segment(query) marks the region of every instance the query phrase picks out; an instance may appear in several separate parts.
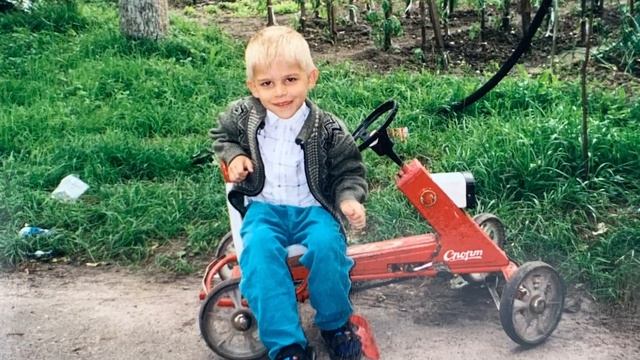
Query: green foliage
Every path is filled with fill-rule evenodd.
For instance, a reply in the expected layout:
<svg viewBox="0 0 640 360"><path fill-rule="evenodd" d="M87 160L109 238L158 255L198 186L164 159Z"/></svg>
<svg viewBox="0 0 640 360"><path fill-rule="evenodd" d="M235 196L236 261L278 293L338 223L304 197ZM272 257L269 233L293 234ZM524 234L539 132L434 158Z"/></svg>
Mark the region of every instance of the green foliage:
<svg viewBox="0 0 640 360"><path fill-rule="evenodd" d="M402 25L398 18L391 13L391 6L388 0L382 1L381 11L370 11L366 14L365 19L372 26L374 38L377 45L384 50L388 50L391 46L391 38L402 35L403 31Z"/></svg>
<svg viewBox="0 0 640 360"><path fill-rule="evenodd" d="M136 262L153 259L157 266L174 271L193 271L189 256L212 253L219 239L228 231L223 184L216 165L193 166L190 156L210 145L206 135L216 116L233 99L246 95L241 46L222 35L218 28L204 28L180 16L172 17L169 37L159 42L126 40L120 34L114 5L86 4L78 8L86 27L62 32L30 30L22 26L5 27L0 47L0 212L0 261L16 263L37 250L51 250L77 260ZM621 90L596 89L590 98L590 132L591 178L583 181L580 136L580 93L577 84L561 82L547 71L533 79L524 73L514 74L463 114L448 118L434 115L439 107L457 101L479 86L483 79L397 71L385 75L373 74L348 65L321 66L321 80L311 95L320 107L341 116L352 130L376 106L390 97L399 100L401 107L395 126L409 127L410 139L396 145L396 151L407 160L416 157L435 172L468 170L474 174L479 192L479 206L473 212L494 212L505 221L509 235L507 252L519 261L541 259L561 268L564 276L576 281L587 281L601 298L619 301L638 301L638 241L640 190L640 101ZM430 231L430 228L397 190L393 179L398 167L369 151L364 152L371 192L368 208L368 230L358 241L367 242ZM62 177L75 173L92 187L75 203L60 203L49 196ZM26 223L54 230L52 237L19 238L16 233ZM152 249L169 244L180 248L159 255Z"/></svg>
<svg viewBox="0 0 640 360"><path fill-rule="evenodd" d="M180 18L172 18L171 34L164 42L130 41L120 35L114 7L89 5L83 8L83 14L91 26L82 32L61 34L45 31L34 35L20 30L6 34L7 40L0 43L2 77L0 81L0 169L0 255L3 261L16 262L35 250L51 250L77 259L135 261L148 257L150 244L186 235L189 240L185 245L190 252L200 252L215 245L228 226L211 226L209 222L227 221L214 216L224 204L224 196L218 190L222 185L215 168L192 166L190 156L208 145L206 130L212 126L216 113L243 91L242 48L225 38L218 29L206 29ZM73 204L61 204L48 196L61 178L73 172L92 186L83 201ZM24 223L55 229L55 237L18 239L17 231ZM203 231L209 232L205 241Z"/></svg>
<svg viewBox="0 0 640 360"><path fill-rule="evenodd" d="M70 0L44 0L37 3L28 11L14 11L0 15L0 34L10 33L16 31L26 30L31 32L48 31L62 33L69 31L79 31L87 26L87 21L80 12L76 1Z"/></svg>
<svg viewBox="0 0 640 360"><path fill-rule="evenodd" d="M626 12L623 21L619 39L617 39L613 46L609 47L604 53L599 55L607 60L616 64L620 68L627 72L636 74L640 74L640 11L634 16Z"/></svg>
<svg viewBox="0 0 640 360"><path fill-rule="evenodd" d="M266 16L266 1L264 0L259 1L251 0L239 0L232 2L223 2L216 6L233 12L237 16ZM289 14L299 12L299 6L296 0L273 0L273 9L275 14Z"/></svg>
<svg viewBox="0 0 640 360"><path fill-rule="evenodd" d="M614 230L606 231L602 236L592 237L586 242L581 245L581 249L570 256L571 260L579 264L583 276L591 279L593 291L601 298L616 299L624 304L638 303L640 294L640 284L637 280L637 275L640 270L640 258L637 251L640 247L640 221L637 214L624 214L624 210L634 212L634 209L623 209L619 215L631 215L631 219L616 220L615 224L608 224L602 223L602 229L607 229L608 226L613 226Z"/></svg>

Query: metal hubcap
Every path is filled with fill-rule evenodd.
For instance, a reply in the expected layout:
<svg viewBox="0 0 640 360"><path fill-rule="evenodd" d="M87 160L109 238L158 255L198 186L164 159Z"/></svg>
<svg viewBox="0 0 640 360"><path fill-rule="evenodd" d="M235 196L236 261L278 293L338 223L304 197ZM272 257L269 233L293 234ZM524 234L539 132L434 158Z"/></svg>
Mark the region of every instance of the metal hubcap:
<svg viewBox="0 0 640 360"><path fill-rule="evenodd" d="M245 311L241 310L232 315L231 322L234 328L239 331L247 331L251 328L252 324L252 319L250 314Z"/></svg>
<svg viewBox="0 0 640 360"><path fill-rule="evenodd" d="M533 313L539 314L543 313L546 307L546 303L545 299L539 296L536 296L530 303L530 308Z"/></svg>

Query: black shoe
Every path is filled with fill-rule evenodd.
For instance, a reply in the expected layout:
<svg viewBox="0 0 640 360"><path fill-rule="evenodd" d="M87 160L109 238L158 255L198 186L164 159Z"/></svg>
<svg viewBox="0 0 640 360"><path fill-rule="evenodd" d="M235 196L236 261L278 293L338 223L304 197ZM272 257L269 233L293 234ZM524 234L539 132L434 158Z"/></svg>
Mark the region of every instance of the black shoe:
<svg viewBox="0 0 640 360"><path fill-rule="evenodd" d="M360 338L356 333L352 324L348 321L347 323L338 329L326 331L321 331L321 335L327 346L331 360L360 360L362 356L362 344Z"/></svg>
<svg viewBox="0 0 640 360"><path fill-rule="evenodd" d="M316 360L316 355L312 347L309 346L305 349L298 344L294 344L285 347L281 349L275 359L276 360Z"/></svg>

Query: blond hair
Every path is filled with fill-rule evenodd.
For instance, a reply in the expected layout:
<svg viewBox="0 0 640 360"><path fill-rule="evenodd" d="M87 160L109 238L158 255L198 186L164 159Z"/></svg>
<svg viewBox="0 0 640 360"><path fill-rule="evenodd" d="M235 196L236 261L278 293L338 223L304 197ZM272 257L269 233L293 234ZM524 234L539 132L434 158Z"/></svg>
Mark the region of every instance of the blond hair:
<svg viewBox="0 0 640 360"><path fill-rule="evenodd" d="M255 66L271 66L274 61L283 61L296 63L307 73L317 68L313 62L308 44L301 34L289 27L285 26L271 26L263 29L252 36L245 51L245 63L247 80L252 80Z"/></svg>

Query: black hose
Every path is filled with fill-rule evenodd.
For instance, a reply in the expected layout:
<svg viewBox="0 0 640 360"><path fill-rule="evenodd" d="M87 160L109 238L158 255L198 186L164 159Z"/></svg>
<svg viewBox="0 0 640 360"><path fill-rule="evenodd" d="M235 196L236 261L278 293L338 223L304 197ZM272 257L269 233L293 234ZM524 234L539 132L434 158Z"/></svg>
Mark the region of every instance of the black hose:
<svg viewBox="0 0 640 360"><path fill-rule="evenodd" d="M551 5L552 0L543 0L525 35L521 40L517 47L497 72L485 84L463 100L448 106L443 107L438 110L438 114L443 114L460 111L464 109L468 106L474 103L485 95L497 85L509 72L517 62L525 51L529 48L533 37L539 28Z"/></svg>

